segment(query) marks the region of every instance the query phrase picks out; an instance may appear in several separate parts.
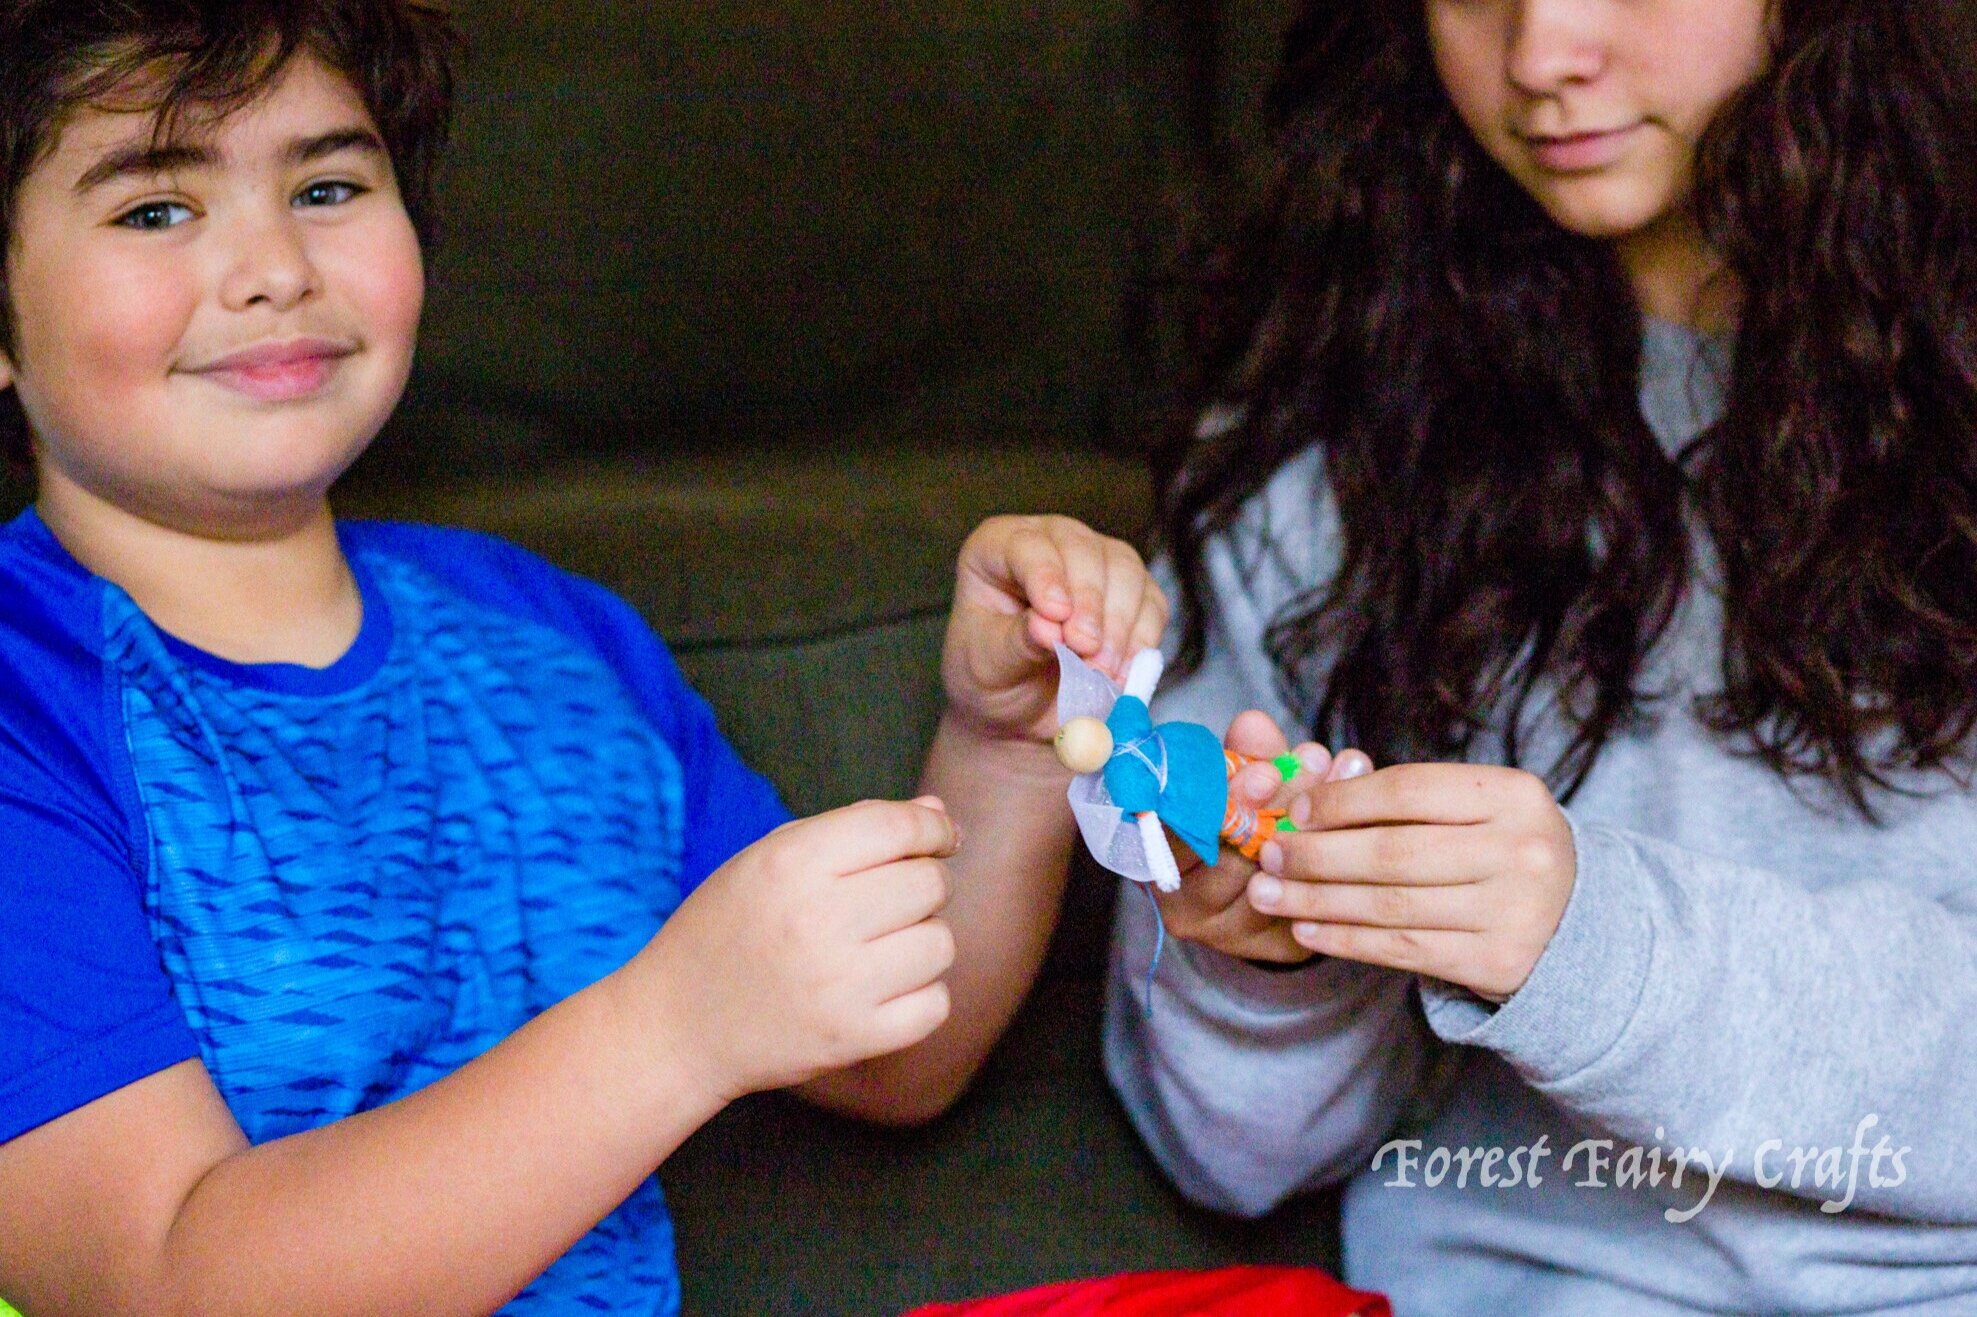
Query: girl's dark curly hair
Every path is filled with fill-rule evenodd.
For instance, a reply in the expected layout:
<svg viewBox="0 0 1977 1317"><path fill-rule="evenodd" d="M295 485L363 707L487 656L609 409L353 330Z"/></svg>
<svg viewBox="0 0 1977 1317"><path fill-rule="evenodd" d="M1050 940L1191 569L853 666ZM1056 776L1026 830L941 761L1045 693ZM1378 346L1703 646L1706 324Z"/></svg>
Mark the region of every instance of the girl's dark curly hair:
<svg viewBox="0 0 1977 1317"><path fill-rule="evenodd" d="M1977 19L1965 0L1784 0L1771 66L1719 113L1698 153L1697 211L1743 295L1725 416L1677 461L1664 454L1639 411L1642 317L1612 250L1559 228L1482 150L1458 118L1433 69L1419 0L1306 0L1268 102L1278 159L1264 203L1196 265L1192 376L1157 468L1162 538L1181 582L1184 668L1205 652L1206 546L1289 457L1317 442L1344 521L1341 570L1277 618L1268 639L1286 690L1322 739L1358 743L1380 760L1463 757L1493 725L1512 764L1533 694L1552 688L1574 732L1550 779L1569 798L1609 738L1653 713L1642 664L1688 587L1690 515L1712 536L1726 587L1723 688L1700 713L1784 775L1826 778L1871 818L1870 793L1906 769L1952 769L1977 719ZM1196 434L1191 421L1211 404L1235 404L1240 421L1222 433Z"/></svg>
<svg viewBox="0 0 1977 1317"><path fill-rule="evenodd" d="M80 107L98 105L153 111L160 140L169 140L192 112L224 114L263 93L296 54L307 51L350 79L378 127L410 215L424 240L434 237L434 171L450 127L457 37L443 0L0 0L0 354L13 355L16 337L5 269L14 255L14 209L20 186L53 148L64 118ZM12 390L0 392L0 457L24 467L30 453L27 421Z"/></svg>

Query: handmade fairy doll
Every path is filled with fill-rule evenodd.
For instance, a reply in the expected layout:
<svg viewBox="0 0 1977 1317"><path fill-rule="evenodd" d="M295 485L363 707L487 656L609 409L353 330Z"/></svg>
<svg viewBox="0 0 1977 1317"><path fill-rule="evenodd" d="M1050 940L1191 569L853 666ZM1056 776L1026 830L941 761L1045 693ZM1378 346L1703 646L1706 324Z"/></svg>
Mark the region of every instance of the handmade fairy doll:
<svg viewBox="0 0 1977 1317"><path fill-rule="evenodd" d="M1280 810L1256 810L1233 798L1228 785L1238 771L1257 760L1223 748L1216 734L1200 724L1181 722L1153 723L1148 705L1165 665L1159 649L1145 649L1130 663L1124 690L1061 644L1056 650L1060 665L1058 758L1075 773L1068 797L1086 844L1100 864L1121 876L1171 892L1180 886L1180 872L1163 830L1163 823L1209 866L1218 862L1220 841L1227 840L1252 861L1272 832L1296 830ZM1286 755L1271 762L1287 782L1298 771L1295 759Z"/></svg>

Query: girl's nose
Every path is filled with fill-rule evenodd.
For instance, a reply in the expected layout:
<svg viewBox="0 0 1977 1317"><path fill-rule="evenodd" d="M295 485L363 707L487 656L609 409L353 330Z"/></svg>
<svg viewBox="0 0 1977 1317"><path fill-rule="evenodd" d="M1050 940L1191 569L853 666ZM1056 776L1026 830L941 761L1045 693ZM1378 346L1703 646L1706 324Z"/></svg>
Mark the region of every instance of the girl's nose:
<svg viewBox="0 0 1977 1317"><path fill-rule="evenodd" d="M1608 60L1606 24L1602 13L1614 0L1519 0L1511 6L1506 56L1508 79L1523 92L1536 98L1554 95L1568 85L1596 80L1604 70Z"/></svg>

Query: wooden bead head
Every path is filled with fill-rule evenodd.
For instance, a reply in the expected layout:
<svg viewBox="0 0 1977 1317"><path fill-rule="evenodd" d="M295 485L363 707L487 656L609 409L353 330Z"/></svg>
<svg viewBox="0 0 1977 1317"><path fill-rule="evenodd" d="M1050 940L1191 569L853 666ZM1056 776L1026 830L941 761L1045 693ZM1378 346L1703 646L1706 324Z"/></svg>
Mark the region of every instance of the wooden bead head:
<svg viewBox="0 0 1977 1317"><path fill-rule="evenodd" d="M1063 764L1073 772L1082 775L1100 770L1110 760L1114 746L1112 734L1104 722L1089 716L1075 718L1063 725L1054 742L1057 756Z"/></svg>

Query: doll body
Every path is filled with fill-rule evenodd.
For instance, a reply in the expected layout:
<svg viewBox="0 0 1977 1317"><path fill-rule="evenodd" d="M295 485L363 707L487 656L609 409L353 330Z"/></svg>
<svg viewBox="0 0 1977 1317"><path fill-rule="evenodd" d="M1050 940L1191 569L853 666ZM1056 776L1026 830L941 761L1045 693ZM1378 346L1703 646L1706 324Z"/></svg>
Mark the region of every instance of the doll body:
<svg viewBox="0 0 1977 1317"><path fill-rule="evenodd" d="M1272 834L1291 828L1282 811L1254 809L1234 798L1229 781L1255 759L1225 750L1213 732L1197 723L1154 723L1147 706L1163 666L1159 651L1145 651L1132 662L1124 691L1061 646L1058 757L1076 773L1069 797L1089 849L1104 867L1167 892L1178 889L1181 876L1165 834L1168 828L1207 865L1218 863L1220 842L1226 839L1251 860ZM1271 761L1287 780L1296 770L1295 762Z"/></svg>

